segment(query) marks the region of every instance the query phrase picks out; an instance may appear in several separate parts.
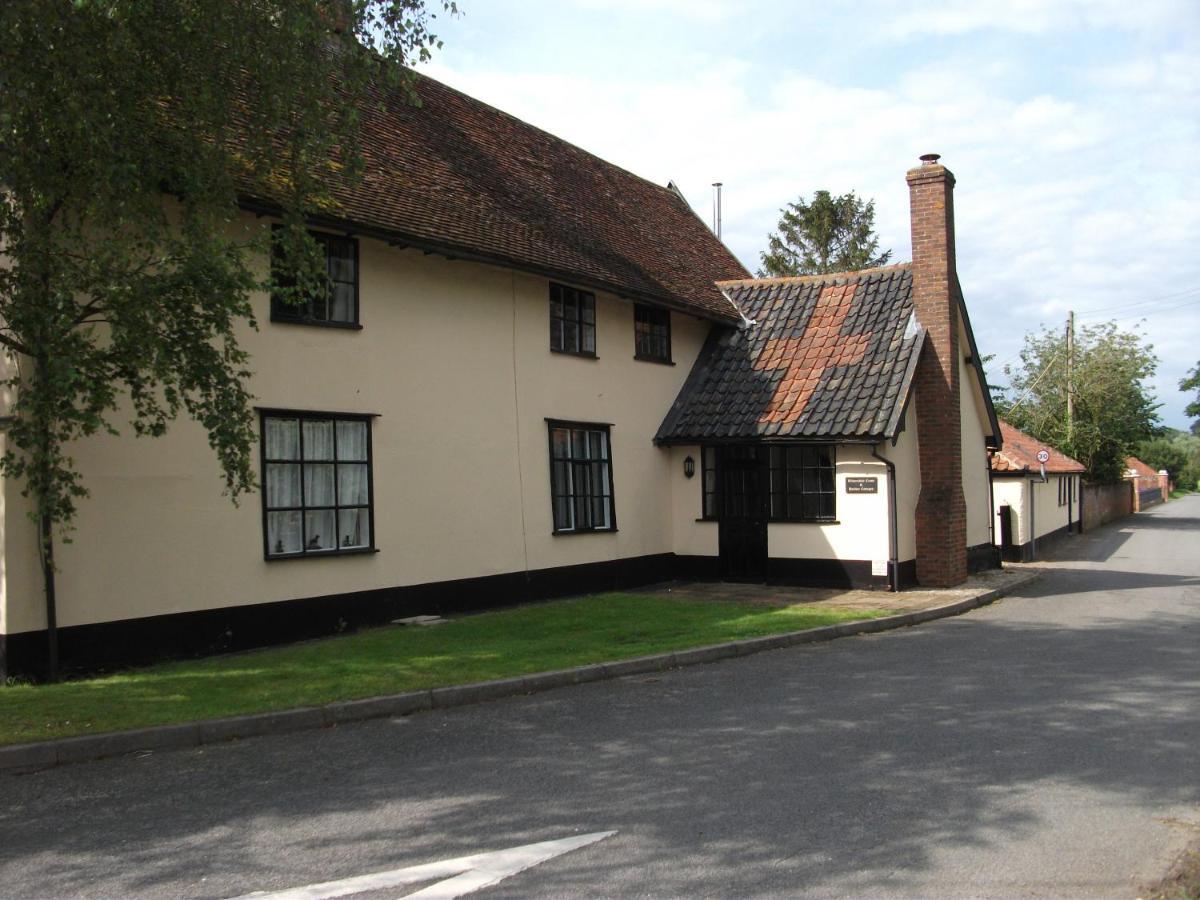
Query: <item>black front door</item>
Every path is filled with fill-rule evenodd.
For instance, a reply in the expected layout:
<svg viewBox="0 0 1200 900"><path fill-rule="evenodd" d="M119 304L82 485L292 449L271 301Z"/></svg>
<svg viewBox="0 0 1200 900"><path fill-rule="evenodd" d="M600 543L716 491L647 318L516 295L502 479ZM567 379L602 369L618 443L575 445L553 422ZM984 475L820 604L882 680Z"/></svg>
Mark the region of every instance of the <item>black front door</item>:
<svg viewBox="0 0 1200 900"><path fill-rule="evenodd" d="M722 577L729 581L765 582L767 560L768 474L765 450L757 445L721 447L718 453L717 470L721 488L721 504L719 528L719 553Z"/></svg>

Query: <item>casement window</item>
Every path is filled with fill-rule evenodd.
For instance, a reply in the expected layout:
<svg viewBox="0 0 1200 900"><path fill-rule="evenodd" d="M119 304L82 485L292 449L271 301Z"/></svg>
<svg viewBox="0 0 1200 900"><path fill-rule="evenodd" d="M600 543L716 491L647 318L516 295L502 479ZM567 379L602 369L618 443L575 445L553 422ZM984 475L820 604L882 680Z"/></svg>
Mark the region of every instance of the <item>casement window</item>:
<svg viewBox="0 0 1200 900"><path fill-rule="evenodd" d="M1058 506L1065 506L1073 502L1074 498L1074 486L1075 478L1070 476L1066 477L1059 476L1057 480L1058 482Z"/></svg>
<svg viewBox="0 0 1200 900"><path fill-rule="evenodd" d="M702 464L701 468L702 480L702 518L708 520L717 520L719 516L719 499L717 475L717 448L705 445L702 449Z"/></svg>
<svg viewBox="0 0 1200 900"><path fill-rule="evenodd" d="M314 232L310 233L324 253L326 263L327 279L326 289L298 304L287 302L273 294L271 304L271 321L355 328L359 327L359 273L357 240L342 236ZM272 255L273 269L280 264L278 253Z"/></svg>
<svg viewBox="0 0 1200 900"><path fill-rule="evenodd" d="M372 469L371 464L371 417L328 413L263 412L261 441L265 556L270 559L363 552L373 549Z"/></svg>
<svg viewBox="0 0 1200 900"><path fill-rule="evenodd" d="M794 446L771 446L769 450L770 519L777 521L833 521L836 513L835 448L827 445Z"/></svg>
<svg viewBox="0 0 1200 900"><path fill-rule="evenodd" d="M671 346L670 311L641 304L634 305L635 332L635 359L663 363L671 363Z"/></svg>
<svg viewBox="0 0 1200 900"><path fill-rule="evenodd" d="M605 426L571 423L550 422L549 426L552 498L554 534L615 530L609 428Z"/></svg>
<svg viewBox="0 0 1200 900"><path fill-rule="evenodd" d="M585 356L596 356L595 294L551 282L550 289L550 347L552 351Z"/></svg>

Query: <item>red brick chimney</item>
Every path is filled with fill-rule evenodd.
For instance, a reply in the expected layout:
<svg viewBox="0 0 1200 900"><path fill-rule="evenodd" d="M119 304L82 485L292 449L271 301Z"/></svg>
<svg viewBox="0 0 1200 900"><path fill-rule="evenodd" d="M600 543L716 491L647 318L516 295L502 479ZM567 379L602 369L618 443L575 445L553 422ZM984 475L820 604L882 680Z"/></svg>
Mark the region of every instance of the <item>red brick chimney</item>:
<svg viewBox="0 0 1200 900"><path fill-rule="evenodd" d="M962 487L962 459L958 325L953 205L954 175L938 162L938 154L922 155L922 165L908 171L913 260L912 265L914 309L918 321L927 331L927 339L915 376L915 385L921 488L916 513L917 581L923 586L946 587L961 583L967 576L966 533L966 507Z"/></svg>

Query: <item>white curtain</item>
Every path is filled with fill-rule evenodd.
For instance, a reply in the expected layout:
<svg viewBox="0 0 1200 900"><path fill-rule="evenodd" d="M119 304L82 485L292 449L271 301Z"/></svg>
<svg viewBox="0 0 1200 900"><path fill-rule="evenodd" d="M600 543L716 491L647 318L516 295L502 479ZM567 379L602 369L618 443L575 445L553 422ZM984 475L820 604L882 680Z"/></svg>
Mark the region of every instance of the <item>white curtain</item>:
<svg viewBox="0 0 1200 900"><path fill-rule="evenodd" d="M344 461L367 461L367 423L359 421L337 421L337 432L338 458Z"/></svg>
<svg viewBox="0 0 1200 900"><path fill-rule="evenodd" d="M303 424L304 434L304 460L332 460L334 456L334 424L332 420L305 420Z"/></svg>
<svg viewBox="0 0 1200 900"><path fill-rule="evenodd" d="M299 423L297 419L271 418L265 420L265 451L267 459L282 460L299 460Z"/></svg>

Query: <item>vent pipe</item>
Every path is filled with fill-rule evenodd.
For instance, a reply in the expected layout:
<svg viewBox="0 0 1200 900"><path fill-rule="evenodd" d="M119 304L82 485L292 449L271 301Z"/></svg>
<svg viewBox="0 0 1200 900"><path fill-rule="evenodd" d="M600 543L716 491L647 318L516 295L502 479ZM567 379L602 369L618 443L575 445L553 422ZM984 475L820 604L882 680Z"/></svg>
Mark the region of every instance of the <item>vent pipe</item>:
<svg viewBox="0 0 1200 900"><path fill-rule="evenodd" d="M713 208L713 230L719 240L721 238L722 228L722 211L721 204L722 182L715 182L711 185L714 189Z"/></svg>

